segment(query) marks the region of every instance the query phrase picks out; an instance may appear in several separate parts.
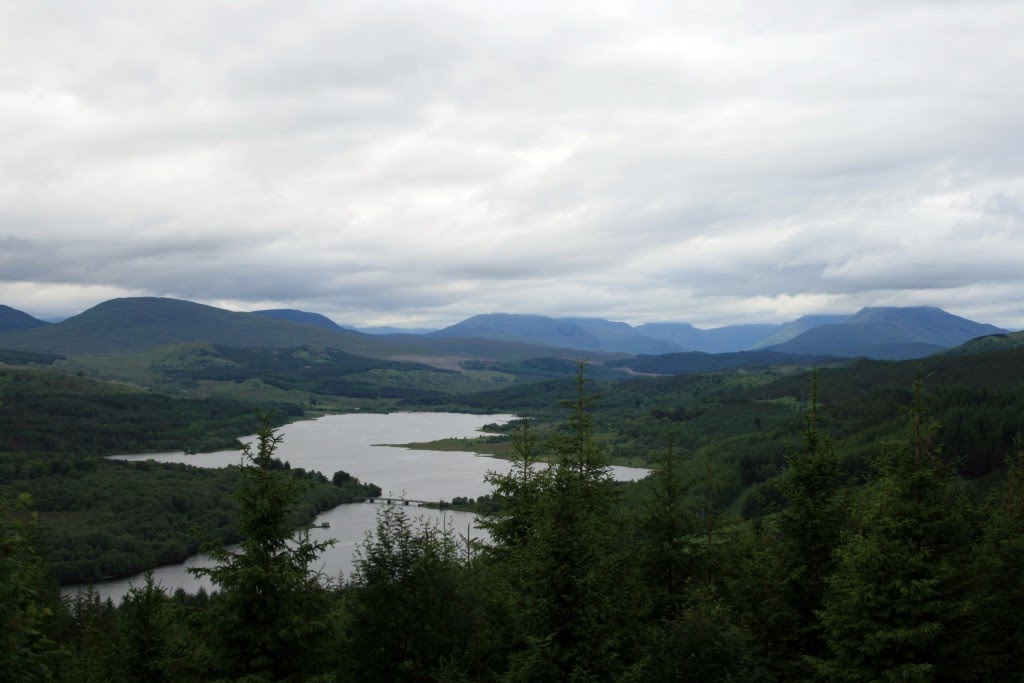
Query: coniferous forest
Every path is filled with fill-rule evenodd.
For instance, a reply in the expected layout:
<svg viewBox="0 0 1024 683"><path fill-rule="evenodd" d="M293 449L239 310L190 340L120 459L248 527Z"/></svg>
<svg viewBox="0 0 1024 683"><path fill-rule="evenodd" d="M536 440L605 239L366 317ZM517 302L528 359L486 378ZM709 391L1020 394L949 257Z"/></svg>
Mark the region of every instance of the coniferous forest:
<svg viewBox="0 0 1024 683"><path fill-rule="evenodd" d="M827 428L817 373L808 381L797 437L757 514L730 514L722 507L716 460L707 457L696 477L690 453L669 430L652 459L652 476L632 487L612 482L596 417L600 402L582 364L558 411L557 427L543 431L522 420L511 435L513 467L507 475L492 474L491 512L484 515L492 543L467 542L450 529L417 522L404 507L382 507L375 532L360 548L354 573L342 581L312 571L323 546L296 532L296 513L317 479L291 472L273 458L278 434L266 418L232 488L235 552L210 545L219 564L206 571L216 590L170 594L151 580L133 589L118 606L92 592L60 599L52 562L39 551L38 524L28 512L30 496L5 501L0 587L3 609L0 670L5 680L113 681L274 680L466 681L487 680L899 681L1020 679L1024 661L1024 444L1012 440L1006 462L983 487L958 471L958 463L943 455L942 433L931 413L933 402L917 380L902 394L896 438L881 440L860 469L844 467Z"/></svg>

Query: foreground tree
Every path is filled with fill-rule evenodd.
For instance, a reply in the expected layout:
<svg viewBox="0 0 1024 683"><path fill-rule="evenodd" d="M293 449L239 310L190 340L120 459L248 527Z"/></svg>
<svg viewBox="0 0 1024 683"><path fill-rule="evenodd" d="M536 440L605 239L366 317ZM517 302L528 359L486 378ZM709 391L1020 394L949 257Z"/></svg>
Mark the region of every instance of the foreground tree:
<svg viewBox="0 0 1024 683"><path fill-rule="evenodd" d="M768 655L778 673L785 678L808 678L812 674L809 660L826 652L818 614L822 607L827 579L834 569L834 553L839 544L845 516L838 494L840 479L838 461L829 438L820 428L820 408L816 370L812 375L809 404L805 415L800 448L789 455L786 469L779 486L786 505L779 514L777 536L773 537L772 550L778 554L777 566L781 571L779 604L772 618L776 632Z"/></svg>
<svg viewBox="0 0 1024 683"><path fill-rule="evenodd" d="M244 446L242 480L237 493L242 541L237 552L215 547L208 552L219 562L214 568L189 570L199 576L208 576L219 590L211 599L209 626L211 653L210 674L237 677L249 676L253 680L278 680L292 676L307 676L325 671L331 631L321 576L310 568L313 561L333 542L312 542L306 533L295 534L289 520L300 484L287 473L273 470L273 455L282 438L270 427L269 415L262 415L262 428L257 433L257 450L254 454L249 445Z"/></svg>
<svg viewBox="0 0 1024 683"><path fill-rule="evenodd" d="M343 614L347 635L341 680L384 681L430 681L446 663L459 658L470 638L474 603L466 588L468 566L462 561L464 548L451 529L424 521L413 522L401 507L389 503L378 513L375 534L368 537L356 552L354 571Z"/></svg>
<svg viewBox="0 0 1024 683"><path fill-rule="evenodd" d="M682 602L693 569L690 548L690 537L694 530L695 513L686 504L684 497L689 487L682 480L682 464L671 437L665 450L656 461L648 485L651 497L641 521L642 543L640 559L644 576L653 600L652 616L662 618L672 613Z"/></svg>
<svg viewBox="0 0 1024 683"><path fill-rule="evenodd" d="M821 619L829 654L816 662L818 674L829 680L858 681L901 681L956 680L969 678L975 663L971 660L968 618L970 613L965 572L969 557L968 503L957 487L951 468L941 461L931 439L936 428L926 423L921 385L918 381L909 411L909 436L894 452L878 460L878 478L866 488L866 498L854 520L854 529L837 552L835 572L829 577Z"/></svg>
<svg viewBox="0 0 1024 683"><path fill-rule="evenodd" d="M33 524L13 520L16 508L26 509L32 501L26 496L22 496L12 506L0 497L0 680L39 680L48 678L51 674L57 648L45 632L53 612L42 595L46 578L45 568L35 549Z"/></svg>
<svg viewBox="0 0 1024 683"><path fill-rule="evenodd" d="M631 548L617 515L610 473L594 440L590 406L594 401L585 376L585 364L580 362L576 378L576 396L565 404L569 412L566 429L552 444L558 460L537 482L541 487L532 503L533 520L509 521L509 528L526 529L526 535L511 550L507 577L515 640L522 645L510 656L509 675L512 680L608 680L621 674L638 637L636 617L636 564L624 561Z"/></svg>
<svg viewBox="0 0 1024 683"><path fill-rule="evenodd" d="M140 586L131 588L121 604L122 641L121 658L128 677L132 680L143 680L154 683L168 680L166 654L169 633L174 627L168 615L167 597L161 586L155 582L153 571L145 573L144 583Z"/></svg>
<svg viewBox="0 0 1024 683"><path fill-rule="evenodd" d="M972 569L976 578L975 593L979 602L979 612L982 617L983 671L992 680L1020 680L1024 667L1024 581L1024 445L1018 436L1013 454L1007 461L1007 477L1002 489L993 497L988 506L989 520Z"/></svg>

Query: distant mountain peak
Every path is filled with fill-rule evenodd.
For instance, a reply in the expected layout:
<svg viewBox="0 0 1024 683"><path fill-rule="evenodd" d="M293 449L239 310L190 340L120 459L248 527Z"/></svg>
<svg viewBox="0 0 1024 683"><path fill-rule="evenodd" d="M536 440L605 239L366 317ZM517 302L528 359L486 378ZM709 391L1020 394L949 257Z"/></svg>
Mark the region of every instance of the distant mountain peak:
<svg viewBox="0 0 1024 683"><path fill-rule="evenodd" d="M590 351L657 354L678 351L682 348L671 342L641 334L625 323L595 318L555 318L532 314L493 313L477 315L431 334L438 337L462 337L521 342Z"/></svg>
<svg viewBox="0 0 1024 683"><path fill-rule="evenodd" d="M973 338L1005 332L997 327L972 321L949 313L937 307L917 306L913 307L867 307L840 323L815 327L773 348L788 353L817 353L848 357L861 356L883 359L903 359L916 358L959 345Z"/></svg>
<svg viewBox="0 0 1024 683"><path fill-rule="evenodd" d="M0 334L8 332L12 332L32 329L36 327L45 326L51 324L38 319L24 312L5 305L0 304Z"/></svg>

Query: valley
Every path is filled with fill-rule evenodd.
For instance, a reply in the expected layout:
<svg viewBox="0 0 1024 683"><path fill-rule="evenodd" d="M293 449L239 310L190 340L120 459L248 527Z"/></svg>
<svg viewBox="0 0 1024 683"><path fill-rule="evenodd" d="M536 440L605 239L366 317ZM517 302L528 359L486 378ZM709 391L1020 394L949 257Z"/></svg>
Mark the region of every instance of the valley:
<svg viewBox="0 0 1024 683"><path fill-rule="evenodd" d="M126 299L107 302L63 322L32 324L21 314L0 335L0 496L8 529L29 527L38 549L38 594L59 595L58 586L105 580L104 595L116 598L130 575L137 589L146 571L163 565L164 589L152 594L169 614L210 597L211 579L187 580L182 563L203 548L215 555L249 538L244 495L255 470L236 466L238 438L274 428L287 437L261 471L292 493L282 529L307 529L330 576L343 571L347 582L306 588L333 602L347 591L369 601L373 554L394 552L360 536L368 524L379 541L394 532L424 552L446 552L441 576L458 576L458 599L497 600L475 584L488 574L519 592L535 590L516 576L536 562L555 562L543 575L553 577L584 557L604 578L588 575L614 597L608 576L649 597L631 612L616 642L652 648L647 622L656 616L681 629L694 627L682 606L717 605L713 628L742 635L749 657L732 645L720 655L733 672L765 667L782 679L801 668L797 646L758 626L765 617L799 619L799 602L780 573L765 587L757 576L804 564L787 550L800 542L798 514L817 515L799 496L812 496L829 515L828 553L851 552L839 540L856 524L882 519L885 486L896 485L908 447L924 452L937 479L913 484L977 525L970 531L947 519L963 536L953 555L975 553L992 533L1014 543L1020 534L1003 530L997 507L1016 493L1024 410L1024 335L971 322L934 309L866 309L851 317L827 316L781 325L702 331L686 326L637 326L581 318L481 317L453 332L371 335L348 330L319 315L294 311L230 312L179 300ZM454 536L441 511L430 512L443 527L416 527L403 509L346 504L375 495L416 473L412 463L383 467L392 458L413 458L437 487L422 495L476 514L490 545ZM369 436L345 429L322 436L317 460L288 449L309 427L344 418L384 425L400 416L433 425L433 436L381 427ZM81 623L86 606L116 621L121 610L87 589L52 608ZM548 525L534 550L517 549L513 525ZM822 493L800 489L794 477L812 461L821 468ZM446 419L486 423L483 435L443 429ZM654 472L642 481L615 481L618 466ZM1012 556L994 566L961 563L981 575L1017 566ZM359 466L340 455L358 441L368 448ZM771 616L758 611L764 590L778 603ZM908 434L908 414L936 427ZM468 633L456 629L446 647L466 647ZM179 636L197 643L188 622L176 617ZM557 522L567 500L577 506L567 522ZM217 570L217 560L189 560L205 571ZM478 628L498 629L486 614L477 613ZM839 577L843 565L822 564ZM572 524L569 538L555 522Z"/></svg>

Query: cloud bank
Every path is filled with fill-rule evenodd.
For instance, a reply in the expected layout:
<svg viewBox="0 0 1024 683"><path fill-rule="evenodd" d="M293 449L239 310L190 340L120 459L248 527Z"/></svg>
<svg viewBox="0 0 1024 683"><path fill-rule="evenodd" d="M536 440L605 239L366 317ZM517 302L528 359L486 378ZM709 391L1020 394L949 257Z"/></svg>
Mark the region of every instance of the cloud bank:
<svg viewBox="0 0 1024 683"><path fill-rule="evenodd" d="M708 325L786 320L808 312L853 311L864 305L935 305L986 322L1024 328L1024 135L1024 5L1018 2L542 3L417 2L144 3L98 2L0 3L0 301L41 317L66 315L116 295L176 296L237 309L292 307L321 312L344 324L439 326L485 311L597 316L630 321L679 320Z"/></svg>

